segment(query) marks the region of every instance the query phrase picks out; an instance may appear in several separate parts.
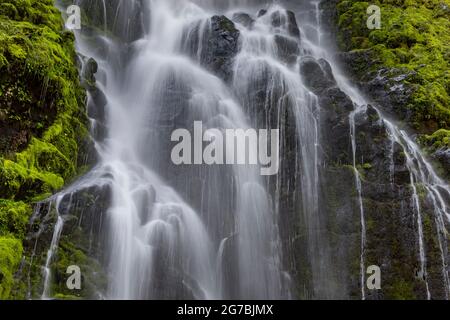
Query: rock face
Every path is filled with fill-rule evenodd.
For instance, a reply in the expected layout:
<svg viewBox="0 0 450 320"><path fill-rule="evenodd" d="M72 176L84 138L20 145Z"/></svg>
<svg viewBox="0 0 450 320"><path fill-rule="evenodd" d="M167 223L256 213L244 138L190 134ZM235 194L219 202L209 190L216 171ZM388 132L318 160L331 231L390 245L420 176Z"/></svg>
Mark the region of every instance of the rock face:
<svg viewBox="0 0 450 320"><path fill-rule="evenodd" d="M298 40L291 39L281 35L275 35L275 42L277 50L278 57L284 62L288 64L293 64L297 62L298 57L300 53L300 49Z"/></svg>
<svg viewBox="0 0 450 320"><path fill-rule="evenodd" d="M57 242L58 248L53 254L49 264L52 278L50 283L52 296L58 299L76 299L81 297L87 299L102 299L106 292L107 283L105 265L107 265L107 260L105 247L108 240L108 216L107 212L111 199L111 194L108 185L87 187L59 196L60 198L40 203L36 205L34 214L31 218L29 232L24 243L24 247L27 258L23 261L18 274L22 283L29 284L25 287L21 287L21 295L30 299L40 298L43 294L46 286L41 268L46 265L48 255L49 245L55 238L55 225L59 215L63 222L61 233ZM77 265L82 271L82 281L81 290L74 291L69 289L65 284L67 276L67 268L72 265Z"/></svg>
<svg viewBox="0 0 450 320"><path fill-rule="evenodd" d="M300 30L299 30L295 14L294 12L287 10L286 12L276 11L272 13L271 18L272 22L272 26L276 28L285 27L288 31L289 35L296 38L300 38Z"/></svg>
<svg viewBox="0 0 450 320"><path fill-rule="evenodd" d="M407 121L413 121L413 115L412 110L409 110L405 107L410 103L410 99L414 91L414 87L410 84L417 77L417 73L406 69L396 68L381 68L368 72L367 70L373 69L373 55L367 51L351 51L353 52L340 53L339 58L350 72L354 75L357 84L361 91L365 92L373 101L377 105L385 106L384 110Z"/></svg>
<svg viewBox="0 0 450 320"><path fill-rule="evenodd" d="M303 57L300 62L300 72L304 80L305 85L316 94L320 94L331 87L336 86L336 82L332 73L331 67L327 61L323 59L317 60L311 57Z"/></svg>
<svg viewBox="0 0 450 320"><path fill-rule="evenodd" d="M252 29L253 25L254 25L255 21L249 14L245 13L235 13L233 16L232 21L236 23L238 23L249 29Z"/></svg>
<svg viewBox="0 0 450 320"><path fill-rule="evenodd" d="M450 178L450 148L440 148L432 154L432 157L438 161L442 165L444 169L447 173L447 177Z"/></svg>
<svg viewBox="0 0 450 320"><path fill-rule="evenodd" d="M362 159L364 209L367 219L367 262L379 261L382 272L386 277L382 290L370 293L369 298L378 299L427 299L427 286L432 299L447 299L448 294L443 277L448 271L449 256L447 231L440 231L439 212L433 195L418 178L412 184L404 147L389 140L385 124L372 109L368 108L366 113L357 118L357 132L358 158ZM447 147L433 140L429 146L428 135L448 128L448 121L443 112L436 115L435 111L448 109L448 95L440 96L440 102L434 98L434 93L440 91L435 85L439 86L446 82L445 77L435 75L448 68L448 64L435 56L434 49L422 47L420 58L411 60L407 57L415 56L415 37L419 34L441 52L446 51L439 44L440 38L434 38L433 27L443 28L434 16L440 16L438 3L414 12L414 16L420 16L429 22L427 29L422 31L414 30L414 21L402 14L393 16L384 25L397 25L401 21L410 21L407 25L401 24L402 28L408 28L410 36L399 38L395 34L402 34L403 30L384 28L381 37L372 37L379 32L356 28L352 24L363 3L338 1L340 5L328 8L327 17L339 17L339 27L333 30L340 43L340 49L346 51L338 55L348 73L373 104L387 114L410 124L420 136L417 142L422 142L431 159L437 163L440 176L448 181L450 157ZM419 228L423 228L422 243L426 262L421 264L419 250ZM385 0L385 10L403 12L401 6ZM412 201L415 188L420 206L420 213ZM437 70L431 81L427 68ZM433 52L433 68L427 52ZM396 51L403 46L406 51Z"/></svg>
<svg viewBox="0 0 450 320"><path fill-rule="evenodd" d="M227 81L231 79L233 60L239 50L239 40L240 32L235 26L233 22L224 16L215 16L211 18L210 30L206 34L205 38L200 40L204 43L204 49L201 54L201 63L220 77Z"/></svg>

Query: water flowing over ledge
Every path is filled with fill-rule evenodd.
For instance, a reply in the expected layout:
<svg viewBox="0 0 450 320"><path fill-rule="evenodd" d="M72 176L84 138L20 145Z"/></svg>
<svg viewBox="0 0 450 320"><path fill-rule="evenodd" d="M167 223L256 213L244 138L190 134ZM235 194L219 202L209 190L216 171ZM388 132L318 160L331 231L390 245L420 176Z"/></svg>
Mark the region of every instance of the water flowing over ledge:
<svg viewBox="0 0 450 320"><path fill-rule="evenodd" d="M45 257L41 275L31 261L28 271L30 297L59 298L61 270L57 262L75 264L63 251L74 252L72 242L83 249L82 261L89 271L84 280L89 283L83 297L101 299L203 299L380 298L365 289L366 269L372 263L393 271L374 248L374 221L378 195L390 190L392 207L384 213L393 216L397 207L408 231L407 242L399 251L417 266L410 276L422 298L449 298L448 237L450 188L438 175L409 135L358 91L341 71L325 41L326 29L322 24L319 2L306 3L297 8L258 1L230 1L228 6L212 1L84 1L78 4L93 15L92 26L77 32L77 45L81 56L94 58L98 67L95 86L89 90L89 107L95 151L99 161L91 172L65 190L37 206L33 220L41 227L29 236L33 246L31 257ZM258 166L175 166L170 159L170 134L177 128L192 128L195 121L201 121L208 129L259 128L281 130L280 173L274 177L261 177ZM382 159L372 171L389 172L377 177L378 186L374 187L364 161L373 154ZM94 62L84 58L83 71ZM369 149L374 140L380 150Z"/></svg>

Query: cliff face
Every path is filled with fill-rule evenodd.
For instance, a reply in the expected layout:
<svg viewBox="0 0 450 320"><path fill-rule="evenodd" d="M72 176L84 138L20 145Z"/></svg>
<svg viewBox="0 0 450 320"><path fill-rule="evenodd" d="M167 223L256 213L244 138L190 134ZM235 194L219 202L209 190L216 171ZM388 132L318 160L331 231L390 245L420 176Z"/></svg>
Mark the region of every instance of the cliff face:
<svg viewBox="0 0 450 320"><path fill-rule="evenodd" d="M354 1L331 1L322 3L324 15L334 22L330 27L336 37L339 49L338 58L343 64L348 74L359 87L383 113L403 121L403 128L417 136L417 140L435 163L440 175L449 179L449 159L450 73L450 6L448 1L376 1L372 2ZM439 231L432 199L420 183L411 183L404 152L398 145L389 142L385 125L379 121L378 114L369 108L366 115L356 118L357 138L357 159L362 159L361 168L364 206L367 220L367 263L381 264L385 276L383 289L371 297L392 299L425 298L423 278L428 278L428 285L434 298L446 298L446 292L441 283L442 270L437 266L443 255L444 271L448 262L448 247L441 248L439 238L448 239L448 233ZM419 257L410 249L417 246L417 236L414 231L419 227L411 215L416 210L410 199L414 184L419 191L421 214L423 219L425 258L429 267L426 277L420 272ZM371 30L365 26L368 16L366 10L371 3L381 7L381 30Z"/></svg>
<svg viewBox="0 0 450 320"><path fill-rule="evenodd" d="M420 134L420 141L441 165L443 174L449 176L450 150L449 152L450 123L450 4L448 0L393 1L389 0L368 2L366 1L336 1L337 42L344 53L340 55L348 71L375 103L385 106L384 110L397 116ZM366 9L372 4L378 5L381 9L381 29L371 30L365 26L368 16Z"/></svg>
<svg viewBox="0 0 450 320"><path fill-rule="evenodd" d="M36 201L45 198L60 188L77 174L81 163L78 158L80 149L87 134L84 112L84 93L79 84L73 34L64 30L61 15L51 0L3 0L0 4L0 258L0 298L12 298L13 275L22 257L22 241L25 236L25 228L32 211L31 205Z"/></svg>

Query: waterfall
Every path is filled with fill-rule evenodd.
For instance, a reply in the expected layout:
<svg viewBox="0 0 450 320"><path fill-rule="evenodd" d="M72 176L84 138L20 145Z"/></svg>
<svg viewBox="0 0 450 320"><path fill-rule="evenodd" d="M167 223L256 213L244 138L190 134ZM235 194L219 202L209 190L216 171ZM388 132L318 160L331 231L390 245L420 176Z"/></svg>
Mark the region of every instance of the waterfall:
<svg viewBox="0 0 450 320"><path fill-rule="evenodd" d="M445 201L436 201L437 198L442 200L450 195L450 186L437 175L429 161L423 156L419 148L405 131L400 129L398 125L390 119L380 110L371 106L375 109L382 125L386 127L389 137L389 144L391 149L396 143L400 145L406 157L406 164L410 177L412 193L411 201L416 215L418 251L420 266L419 276L424 282L425 295L427 299L431 299L427 271L427 264L424 243L423 223L421 210L425 204L419 198L416 184L421 184L426 189L426 201L431 200L434 211L434 217L437 229L436 233L439 245L442 275L446 300L449 298L449 272L446 252L449 245L444 235L448 234L445 221L449 216L449 208ZM355 123L355 116L365 112L371 101L360 92L348 79L341 70L339 65L330 54L331 50L319 43L310 43L312 54L317 58L324 58L330 63L338 85L352 100L356 109L350 114L349 119L351 131L350 135L352 143L353 163L361 216L361 257L360 261L361 283L361 298L366 299L365 284L365 265L366 225L364 213L364 205L362 201L362 190L360 174L357 167L355 154L357 148L355 138L356 134ZM322 29L317 26L318 33ZM314 10L320 10L317 6Z"/></svg>
<svg viewBox="0 0 450 320"><path fill-rule="evenodd" d="M89 14L89 26L76 32L77 49L82 59L82 74L88 70L91 56L98 66L95 88L88 89L88 107L96 164L87 174L51 198L38 204L35 218L53 225L42 268L41 299L55 298L52 286L60 242L74 229L73 221L89 231L87 256L99 263L94 275L105 273L105 284L93 285L94 299L227 299L354 298L366 299L372 297L366 288L366 269L372 261L368 258L370 235L364 176L361 171L359 122L369 110L375 110L387 135L390 190L395 191L396 147L405 154L410 188L406 201L412 207L417 248L411 248L417 255L420 268L417 276L423 285L425 298L432 299L433 285L429 274L424 217L427 206L432 208L439 251L439 267L447 300L450 294L450 283L447 259L450 188L436 173L411 136L359 91L345 75L325 42L327 36L319 0L296 4L290 1L140 0L78 0L78 4ZM228 129L280 129L280 150L270 150L279 155L280 171L276 176L262 177L259 164L207 165L195 158L195 165L175 165L171 159L173 131L184 128L196 139L203 139L203 133L196 133L194 123L200 123L211 142ZM346 224L341 228L350 230L351 248L333 238L330 229L339 213L327 205L327 151L324 122L329 112L322 104L324 94L311 88L308 77L302 73L302 64L313 63L329 77L328 82L351 102L342 124L349 147L345 164L352 169L346 192L355 191L350 204L344 211ZM340 255L358 262L358 271L341 270ZM39 237L45 238L45 228L40 226L32 254L34 260ZM358 287L350 295L351 286Z"/></svg>
<svg viewBox="0 0 450 320"><path fill-rule="evenodd" d="M249 128L243 109L224 82L202 66L204 39L210 34L213 13L192 2L180 1L151 1L141 14L147 27L141 38L131 43L112 43L114 39L105 39L110 44L105 55L97 55L94 47L81 39L78 44L81 54L95 58L99 65L97 85L107 98L106 115L107 138L103 141L97 141L97 149L101 160L98 169L111 177L112 201L109 211L109 252L108 273L110 274L107 297L115 299L175 298L217 299L229 297L260 299L281 298L283 294L280 248L274 212L264 183L256 167L235 165L230 168L187 168L178 174L186 180L175 180L168 159L171 128L179 123L190 129L194 121L201 121L208 129ZM120 2L116 12L116 23L130 19L123 14L130 14L140 1ZM186 188L185 181L201 178L201 199L186 199L190 190ZM226 274L239 281L239 288L224 288ZM222 204L225 200L234 203L234 213ZM125 54L128 58L118 65L113 63ZM210 232L220 228L225 222L228 228L217 233ZM192 56L188 49L194 45L198 48ZM230 259L237 262L230 266Z"/></svg>

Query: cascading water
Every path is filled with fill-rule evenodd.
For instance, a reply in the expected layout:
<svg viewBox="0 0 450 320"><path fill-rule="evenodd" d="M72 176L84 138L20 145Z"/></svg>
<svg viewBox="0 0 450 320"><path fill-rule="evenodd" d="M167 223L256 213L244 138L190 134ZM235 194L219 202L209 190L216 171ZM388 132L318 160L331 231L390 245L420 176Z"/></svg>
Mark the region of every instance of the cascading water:
<svg viewBox="0 0 450 320"><path fill-rule="evenodd" d="M406 165L410 175L412 194L412 202L416 217L417 236L420 265L419 277L425 282L426 299L431 299L427 275L427 264L424 243L423 223L421 209L424 204L419 197L416 184L419 184L425 188L426 194L424 202L431 200L434 211L434 218L437 229L436 233L439 245L440 257L442 264L442 276L445 294L445 298L449 299L449 274L447 256L448 245L445 237L447 233L445 219L449 217L449 209L444 200L450 195L450 187L441 179L437 175L431 165L421 153L419 148L405 132L398 128L396 124L383 115L380 110L375 109L382 125L386 127L390 140L389 145L393 149L395 144L400 145L406 157ZM366 225L362 195L361 177L356 163L356 141L355 116L366 112L370 101L361 94L349 81L340 70L334 59L324 47L318 44L311 43L311 49L315 58L323 58L330 62L338 85L352 100L355 105L355 110L349 115L353 156L353 163L361 216L361 258L360 262L361 280L361 298L366 299L365 284L365 263ZM320 24L317 29L320 34Z"/></svg>
<svg viewBox="0 0 450 320"><path fill-rule="evenodd" d="M110 46L105 56L96 55L91 46L81 40L79 47L82 54L95 57L99 64L98 86L107 97L107 136L104 142L98 143L100 164L97 170L109 175L113 201L109 210L109 257L108 270L110 275L107 297L125 299L192 297L198 299L209 299L226 297L264 299L279 298L286 294L280 262L277 230L269 197L256 167L237 165L225 170L204 168L199 169L208 202L222 201L214 192L228 193L231 201L235 203L235 213L226 212L200 212L207 201L203 201L197 210L191 207L173 187L169 187L155 172L167 164L167 148L160 145L169 143L169 136L161 135L175 124L162 101L168 97L167 86L173 86L187 95L185 101L173 101L173 108L182 108L188 119L200 121L209 129L248 128L244 114L222 81L200 66L202 44L204 35L211 31L210 13L192 3L172 1L153 1L142 14L149 26L142 38L134 43L130 59L120 67L111 63L123 53L124 47L103 38ZM191 59L188 52L183 52L186 34L197 36L199 55ZM217 228L226 219L230 220L230 231L211 235L202 219ZM216 272L231 274L239 280L238 288L223 289L223 278L227 275ZM216 176L221 171L232 178L232 184L223 186ZM225 246L232 241L237 249L236 264L231 266L228 260L235 254ZM135 1L130 1L125 13L133 12ZM194 123L188 120L183 124L188 128ZM194 30L198 23L203 27ZM225 238L217 238L223 234Z"/></svg>
<svg viewBox="0 0 450 320"><path fill-rule="evenodd" d="M105 287L96 292L95 298L128 299L220 299L349 298L348 280L340 276L336 250L329 231L334 212L324 204L326 200L324 129L322 123L327 111L322 107L320 94L311 89L301 67L312 62L329 71L330 81L350 98L353 108L346 119L351 152L348 160L356 193L354 204L358 222L357 249L358 253L357 290L352 296L364 299L369 296L365 288L368 240L364 183L358 155L358 121L369 109L369 102L343 74L326 46L319 1L313 1L306 6L308 19L298 18L281 4L264 1L113 0L109 2L82 0L77 3L86 10L100 10L98 26L77 32L77 47L83 57L93 57L98 64L95 90L89 93L89 111L95 148L98 154L98 164L75 184L40 205L49 210L45 218L56 220L43 271L43 290L40 295L44 300L53 297L51 264L56 259L59 242L71 220L70 212L78 206L77 193L95 187L109 190L106 211L98 224L105 234L99 242L104 242L101 259L107 278ZM281 129L280 174L275 177L262 177L258 165L207 165L195 158L196 165L174 165L171 160L171 132L181 128L193 132L194 140L200 138L193 128L196 121L201 121L204 130L221 134L225 129L272 128ZM395 189L395 150L398 145L406 155L417 234L417 248L420 266L419 277L425 284L426 297L431 299L422 214L426 202L433 208L440 259L440 268L447 298L450 290L447 256L446 224L450 222L448 185L440 179L410 137L380 111L375 109L389 136L390 189ZM82 72L90 63L84 58ZM293 211L294 219L286 211Z"/></svg>
<svg viewBox="0 0 450 320"><path fill-rule="evenodd" d="M300 33L292 17L281 6L271 6L264 15L256 19L250 30L241 25L242 41L242 49L236 58L233 84L236 92L246 110L250 112L255 122L258 118L258 110L261 106L265 110L276 109L275 125L268 112L262 122L268 126L282 127L280 112L291 107L294 116L297 133L299 137L297 174L301 177L299 186L303 205L302 211L304 216L308 238L309 246L308 254L311 260L314 286L320 296L328 296L327 290L332 283L326 270L330 266L326 243L321 239L319 216L319 150L320 146L319 125L320 112L317 97L306 89L299 74L297 56L287 56L285 46L293 48L298 55L304 55L300 51ZM264 92L265 100L263 106L252 95L259 90L258 86L261 79L265 79Z"/></svg>

